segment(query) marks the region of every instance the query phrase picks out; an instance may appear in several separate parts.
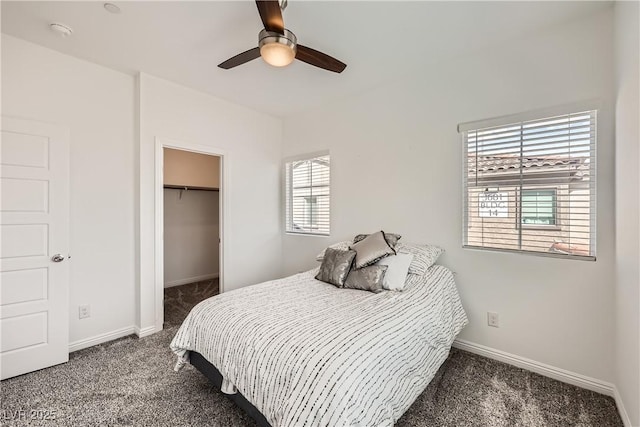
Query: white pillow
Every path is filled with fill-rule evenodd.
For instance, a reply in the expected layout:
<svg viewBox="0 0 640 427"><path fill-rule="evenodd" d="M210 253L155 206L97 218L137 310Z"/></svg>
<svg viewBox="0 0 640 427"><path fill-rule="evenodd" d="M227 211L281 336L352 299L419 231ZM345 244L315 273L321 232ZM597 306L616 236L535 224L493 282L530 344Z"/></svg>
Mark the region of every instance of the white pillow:
<svg viewBox="0 0 640 427"><path fill-rule="evenodd" d="M422 275L426 274L428 269L433 265L444 251L442 248L433 245L406 243L399 242L396 248L397 252L414 254L414 259L410 266L409 273Z"/></svg>
<svg viewBox="0 0 640 427"><path fill-rule="evenodd" d="M406 279L409 272L409 267L414 258L414 254L402 253L399 252L395 255L388 256L375 263L375 265L384 265L388 266L383 282L384 289L391 290L400 291L404 289Z"/></svg>

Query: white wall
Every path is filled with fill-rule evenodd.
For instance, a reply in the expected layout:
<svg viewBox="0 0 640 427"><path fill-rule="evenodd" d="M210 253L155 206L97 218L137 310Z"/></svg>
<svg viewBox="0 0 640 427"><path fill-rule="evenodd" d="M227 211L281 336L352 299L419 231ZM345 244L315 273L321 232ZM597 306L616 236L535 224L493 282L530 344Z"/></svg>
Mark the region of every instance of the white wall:
<svg viewBox="0 0 640 427"><path fill-rule="evenodd" d="M640 161L640 101L640 65L640 8L638 2L616 2L614 20L615 28L616 100L616 120L615 124L616 142L616 190L616 258L615 269L616 273L615 304L616 323L615 372L616 384L631 424L636 426L640 424L640 243L640 175L638 171L638 165Z"/></svg>
<svg viewBox="0 0 640 427"><path fill-rule="evenodd" d="M280 186L280 174L282 135L282 120L257 112L146 74L140 74L139 80L140 124L140 146L139 150L140 172L139 185L140 198L139 221L140 243L140 288L137 321L141 330L160 327L163 320L151 302L156 292L154 266L154 221L155 138L170 139L216 148L225 152L222 161L223 178L221 195L225 214L223 221L223 264L221 268L224 290L227 291L281 276L282 254Z"/></svg>
<svg viewBox="0 0 640 427"><path fill-rule="evenodd" d="M155 137L169 138L222 149L225 154L223 166L228 182L222 184L228 196L224 276L225 291L277 277L281 272L280 166L282 133L282 120L144 74L138 77L138 85L133 77L2 34L2 115L62 124L71 128L71 239L70 342L76 343L93 339L92 343L111 337L113 333L133 330L151 332L162 322L155 311L154 220ZM90 319L78 320L78 305L91 304Z"/></svg>
<svg viewBox="0 0 640 427"><path fill-rule="evenodd" d="M164 287L171 287L204 280L219 275L219 193L215 191L164 189Z"/></svg>
<svg viewBox="0 0 640 427"><path fill-rule="evenodd" d="M285 120L283 157L330 148L332 167L332 230L329 238L286 235L283 241L284 273L291 273L317 265L313 258L322 247L357 234L382 229L403 234L406 240L440 245L447 251L440 261L456 272L457 283L471 323L459 336L463 339L605 381L613 380L612 336L614 332L613 293L612 289L614 232L613 193L612 23L610 8L598 15L481 52L444 63L438 63L411 76L398 76L395 82ZM462 249L462 145L455 126L459 123L566 104L598 98L604 105L599 114L598 153L598 261L590 262ZM501 325L499 329L487 327L486 311L499 312Z"/></svg>
<svg viewBox="0 0 640 427"><path fill-rule="evenodd" d="M133 77L2 34L2 115L61 124L70 128L70 241L72 257L70 261L70 342L74 342L133 326L135 285L134 220L135 199L134 130L134 96L135 82ZM78 320L78 305L91 305L91 318Z"/></svg>

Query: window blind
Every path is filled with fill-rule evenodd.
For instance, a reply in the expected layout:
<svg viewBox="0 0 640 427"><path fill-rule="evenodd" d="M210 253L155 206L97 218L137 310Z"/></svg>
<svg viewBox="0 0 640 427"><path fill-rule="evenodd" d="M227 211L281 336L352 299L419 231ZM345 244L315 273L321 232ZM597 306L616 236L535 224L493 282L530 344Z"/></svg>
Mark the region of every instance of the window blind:
<svg viewBox="0 0 640 427"><path fill-rule="evenodd" d="M465 125L462 134L464 148L464 228L463 233L464 247L522 252L563 257L595 260L596 196L596 109L530 120L497 124L495 119L490 127Z"/></svg>
<svg viewBox="0 0 640 427"><path fill-rule="evenodd" d="M286 201L285 212L286 232L293 233L324 235L329 235L330 231L330 157L329 154L285 163L285 181Z"/></svg>

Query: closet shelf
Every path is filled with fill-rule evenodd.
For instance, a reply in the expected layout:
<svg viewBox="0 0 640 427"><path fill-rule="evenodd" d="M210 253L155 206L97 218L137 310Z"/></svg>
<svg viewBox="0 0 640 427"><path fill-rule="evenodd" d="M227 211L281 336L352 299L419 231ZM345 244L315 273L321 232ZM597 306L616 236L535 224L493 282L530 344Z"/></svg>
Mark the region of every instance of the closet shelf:
<svg viewBox="0 0 640 427"><path fill-rule="evenodd" d="M213 191L218 192L220 188L206 187L189 186L173 185L166 185L165 183L164 188L167 189L190 190L207 191Z"/></svg>

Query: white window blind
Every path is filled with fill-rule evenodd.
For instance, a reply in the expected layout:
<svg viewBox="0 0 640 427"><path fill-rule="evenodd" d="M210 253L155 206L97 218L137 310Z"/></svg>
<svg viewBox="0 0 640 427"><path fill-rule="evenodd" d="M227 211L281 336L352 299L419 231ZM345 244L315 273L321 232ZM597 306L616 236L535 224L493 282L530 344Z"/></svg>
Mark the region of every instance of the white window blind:
<svg viewBox="0 0 640 427"><path fill-rule="evenodd" d="M285 163L285 185L286 197L285 215L286 229L287 233L294 233L324 235L329 235L330 231L330 156L327 154L306 159L291 161Z"/></svg>
<svg viewBox="0 0 640 427"><path fill-rule="evenodd" d="M523 252L563 257L595 260L596 192L596 110L523 121L505 120L505 124L499 124L500 120L491 120L491 127L461 125L464 148L464 247Z"/></svg>

